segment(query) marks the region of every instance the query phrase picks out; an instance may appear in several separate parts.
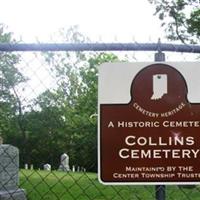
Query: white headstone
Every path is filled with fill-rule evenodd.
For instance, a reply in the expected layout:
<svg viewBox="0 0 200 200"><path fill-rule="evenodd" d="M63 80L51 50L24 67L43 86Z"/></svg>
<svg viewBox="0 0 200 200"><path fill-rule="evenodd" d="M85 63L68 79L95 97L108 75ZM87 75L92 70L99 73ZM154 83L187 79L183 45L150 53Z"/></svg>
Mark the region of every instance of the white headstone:
<svg viewBox="0 0 200 200"><path fill-rule="evenodd" d="M18 188L19 178L18 174L19 170L19 151L16 147L9 145L5 144L1 144L3 145L0 145L0 199L3 200L26 200L25 191L22 189L20 189Z"/></svg>
<svg viewBox="0 0 200 200"><path fill-rule="evenodd" d="M34 168L32 163L30 166L30 170L33 170Z"/></svg>
<svg viewBox="0 0 200 200"><path fill-rule="evenodd" d="M72 172L75 172L75 166L73 164L72 168Z"/></svg>
<svg viewBox="0 0 200 200"><path fill-rule="evenodd" d="M25 170L28 170L28 164L25 164L24 166Z"/></svg>
<svg viewBox="0 0 200 200"><path fill-rule="evenodd" d="M44 170L51 171L51 165L49 164L44 164L43 167Z"/></svg>
<svg viewBox="0 0 200 200"><path fill-rule="evenodd" d="M68 171L66 172L70 171L69 162L69 156L65 153L61 155L61 162L59 168L60 171Z"/></svg>
<svg viewBox="0 0 200 200"><path fill-rule="evenodd" d="M77 170L77 172L80 172L80 167L78 165Z"/></svg>

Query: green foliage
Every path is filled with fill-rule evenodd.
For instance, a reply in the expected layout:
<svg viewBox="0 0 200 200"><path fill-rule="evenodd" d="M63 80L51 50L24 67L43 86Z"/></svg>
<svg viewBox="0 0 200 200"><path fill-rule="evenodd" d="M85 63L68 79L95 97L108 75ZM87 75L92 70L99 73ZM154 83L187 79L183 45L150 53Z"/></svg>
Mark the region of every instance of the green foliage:
<svg viewBox="0 0 200 200"><path fill-rule="evenodd" d="M191 35L195 35L200 36L200 9L198 9L193 11L192 11L190 15L190 17L187 21L188 25L188 31Z"/></svg>
<svg viewBox="0 0 200 200"><path fill-rule="evenodd" d="M157 14L162 22L162 26L165 27L166 33L167 33L167 37L172 40L179 40L184 43L189 42L194 43L198 43L200 39L200 12L199 1L197 0L149 0L149 2L155 5L156 9L155 15L156 14Z"/></svg>
<svg viewBox="0 0 200 200"><path fill-rule="evenodd" d="M49 63L50 59L55 65L54 73L56 74L58 80L59 86L51 90L47 90L36 99L35 106L40 110L28 112L26 118L27 118L26 129L29 133L29 140L33 142L34 150L39 148L42 153L41 155L38 151L31 152L29 157L33 159L34 157L34 163L39 167L40 163L44 163L45 159L54 166L54 168L58 167L60 155L64 152L68 153L70 156L70 164L73 164L77 166L83 166L92 171L96 171L97 167L97 117L90 117L97 112L97 87L98 71L97 67L102 63L107 62L112 62L118 60L117 55L101 53L99 54L92 54L79 57L80 55L76 55L75 63L72 61L70 56L65 58L66 55L57 54L51 55L51 58L45 57Z"/></svg>
<svg viewBox="0 0 200 200"><path fill-rule="evenodd" d="M20 99L16 91L16 88L18 85L26 80L23 76L19 71L16 66L20 59L19 55L13 53L9 53L3 52L0 55L0 117L0 133L4 138L5 142L9 137L13 139L14 140L16 133L20 133L20 128L19 124L20 118L19 114L21 113L21 104ZM16 42L13 38L12 40L12 35L10 32L6 32L5 27L4 25L0 24L0 42L3 43L11 43Z"/></svg>
<svg viewBox="0 0 200 200"><path fill-rule="evenodd" d="M17 40L13 39L12 34L11 32L6 32L6 26L4 24L0 24L0 43L15 43L16 41Z"/></svg>
<svg viewBox="0 0 200 200"><path fill-rule="evenodd" d="M65 152L70 156L70 166L74 165L84 167L91 171L97 171L97 92L98 67L101 63L108 62L118 61L117 56L111 53L96 53L74 52L47 52L42 54L44 61L49 67L57 85L45 91L37 97L34 100L27 110L24 106L17 91L20 84L25 82L26 80L16 67L20 60L19 56L12 53L4 53L0 55L0 81L1 85L0 108L0 132L2 132L5 142L12 144L18 147L20 151L20 163L22 167L24 163L33 164L37 168L42 168L43 164L50 163L54 170L58 168L60 161L60 155ZM89 40L78 32L76 27L68 30L63 30L61 33L64 42L83 42ZM11 33L4 33L0 27L0 40L11 42Z"/></svg>

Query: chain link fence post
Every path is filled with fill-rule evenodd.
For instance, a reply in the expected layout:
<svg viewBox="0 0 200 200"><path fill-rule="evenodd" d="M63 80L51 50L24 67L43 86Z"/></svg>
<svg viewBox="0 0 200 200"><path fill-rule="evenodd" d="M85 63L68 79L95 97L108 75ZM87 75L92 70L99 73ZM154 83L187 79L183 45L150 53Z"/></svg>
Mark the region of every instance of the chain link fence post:
<svg viewBox="0 0 200 200"><path fill-rule="evenodd" d="M165 185L157 185L156 184L155 189L156 200L165 200ZM158 43L158 51L159 52L155 53L155 57L154 58L155 62L160 62L165 61L165 55L166 54L162 53L161 46L161 42L159 38Z"/></svg>

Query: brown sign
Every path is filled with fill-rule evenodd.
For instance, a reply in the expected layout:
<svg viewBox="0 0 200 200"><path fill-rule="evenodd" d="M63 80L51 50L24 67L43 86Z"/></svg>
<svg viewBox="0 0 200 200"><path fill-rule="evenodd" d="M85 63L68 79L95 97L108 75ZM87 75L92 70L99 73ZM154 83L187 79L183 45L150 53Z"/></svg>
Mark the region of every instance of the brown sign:
<svg viewBox="0 0 200 200"><path fill-rule="evenodd" d="M99 130L99 175L100 181L106 184L111 184L115 183L122 184L137 184L142 183L153 184L168 183L172 184L179 183L200 183L200 103L190 103L187 98L188 92L187 84L185 79L181 72L171 66L164 64L152 64L142 69L134 76L130 85L130 93L131 99L129 103L111 104L100 103L99 107L100 111ZM109 87L108 81L107 85Z"/></svg>

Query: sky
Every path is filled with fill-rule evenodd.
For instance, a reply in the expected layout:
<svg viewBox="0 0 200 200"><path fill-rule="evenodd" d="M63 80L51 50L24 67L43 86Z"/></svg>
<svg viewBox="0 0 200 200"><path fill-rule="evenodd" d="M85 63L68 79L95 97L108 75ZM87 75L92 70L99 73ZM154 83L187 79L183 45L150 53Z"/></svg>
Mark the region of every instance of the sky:
<svg viewBox="0 0 200 200"><path fill-rule="evenodd" d="M164 37L160 26L160 22L156 16L152 16L156 9L146 0L65 0L0 0L1 9L0 16L0 23L4 23L8 28L8 31L14 32L14 37L18 39L21 38L24 43L41 42L61 42L56 35L62 28L68 29L70 26L78 25L80 32L89 37L92 42L157 42L159 37ZM30 80L24 85L25 89L19 93L24 94L24 98L32 96L36 96L54 83L53 79L48 76L49 72L42 62L32 54L27 54L23 54L23 62L19 64L20 71Z"/></svg>
<svg viewBox="0 0 200 200"><path fill-rule="evenodd" d="M62 28L78 25L81 32L89 37L93 41L98 41L111 42L115 41L122 42L130 42L134 41L141 42L157 42L158 38L164 38L164 33L160 26L160 22L156 16L152 16L155 11L154 6L149 3L148 0L95 0L0 0L1 9L0 16L0 22L6 24L9 30L15 33L16 36L21 36L24 42L34 42L39 40L41 42L49 42L51 36ZM53 42L59 42L56 38L52 37Z"/></svg>
<svg viewBox="0 0 200 200"><path fill-rule="evenodd" d="M153 15L155 10L154 6L149 3L148 0L65 0L0 0L1 9L0 16L0 23L4 23L8 28L8 30L14 33L15 38L22 38L23 43L39 42L61 42L56 35L60 29L64 28L66 29L77 24L80 32L89 37L92 42L143 42L157 42L160 37L162 42L166 42L165 35L158 17ZM23 54L23 61L19 66L21 72L30 79L25 86L21 93L24 94L25 98L32 96L36 96L50 86L56 84L48 76L49 72L47 68L34 54ZM137 52L137 61L152 61L154 53L141 52ZM174 56L172 52L167 60L173 60ZM187 60L188 56L184 59L181 54L180 60ZM177 56L174 57L177 61Z"/></svg>

